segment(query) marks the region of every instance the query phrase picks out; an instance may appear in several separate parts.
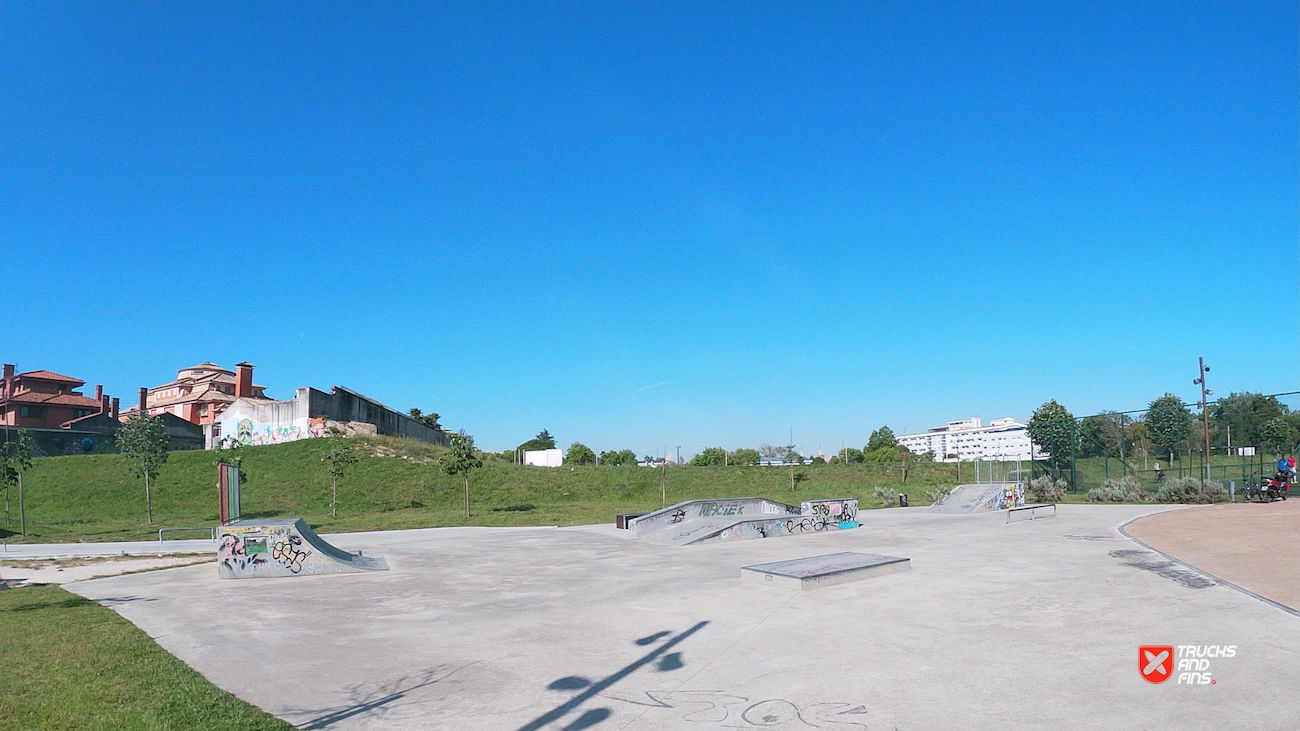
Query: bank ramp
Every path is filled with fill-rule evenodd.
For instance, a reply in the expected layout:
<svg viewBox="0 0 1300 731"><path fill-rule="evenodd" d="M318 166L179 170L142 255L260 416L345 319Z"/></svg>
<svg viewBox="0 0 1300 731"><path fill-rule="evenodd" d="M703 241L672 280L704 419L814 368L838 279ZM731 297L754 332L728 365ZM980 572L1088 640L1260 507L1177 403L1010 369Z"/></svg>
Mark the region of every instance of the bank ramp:
<svg viewBox="0 0 1300 731"><path fill-rule="evenodd" d="M217 558L220 578L248 578L330 574L388 570L388 565L382 557L354 554L335 547L320 537L301 519L240 521L221 527Z"/></svg>
<svg viewBox="0 0 1300 731"><path fill-rule="evenodd" d="M639 540L670 545L692 545L706 542L779 537L857 527L857 500L853 498L830 500L805 501L798 507L760 498L729 499L685 501L626 521L629 528Z"/></svg>
<svg viewBox="0 0 1300 731"><path fill-rule="evenodd" d="M925 509L929 512L957 514L965 514L1000 510L1023 506L1025 502L1025 493L1023 483L979 483L960 485L942 499Z"/></svg>

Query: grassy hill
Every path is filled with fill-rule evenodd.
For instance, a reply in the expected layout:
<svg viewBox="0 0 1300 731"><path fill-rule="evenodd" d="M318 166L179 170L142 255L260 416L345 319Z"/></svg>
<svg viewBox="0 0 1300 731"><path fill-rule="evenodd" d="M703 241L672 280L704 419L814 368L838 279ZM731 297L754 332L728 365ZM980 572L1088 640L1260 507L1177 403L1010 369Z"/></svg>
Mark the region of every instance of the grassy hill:
<svg viewBox="0 0 1300 731"><path fill-rule="evenodd" d="M660 507L659 469L594 466L551 468L526 467L490 459L470 476L474 515L467 520L461 513L462 491L459 477L444 475L435 462L442 450L413 440L380 437L351 440L361 457L339 485L339 517L329 516L330 480L322 456L326 450L325 439L243 449L248 481L241 490L244 517L303 517L319 531L335 532L464 525L569 525L612 521L615 512L645 512ZM143 482L131 475L121 455L93 455L40 458L25 478L29 542L96 541L156 538L158 527L213 526L217 521L216 470L213 452L174 452L153 488L154 524L146 523ZM873 488L882 485L907 494L913 504L925 503L925 490L956 483L955 467L949 463L912 465L904 489L897 465L863 464L855 465L806 465L795 470L801 479L792 493L788 467L668 467L667 502L714 497L757 496L793 503L812 498L859 497L863 508L871 506ZM18 531L16 491L10 491L10 522L6 532ZM10 542L24 540L11 534Z"/></svg>

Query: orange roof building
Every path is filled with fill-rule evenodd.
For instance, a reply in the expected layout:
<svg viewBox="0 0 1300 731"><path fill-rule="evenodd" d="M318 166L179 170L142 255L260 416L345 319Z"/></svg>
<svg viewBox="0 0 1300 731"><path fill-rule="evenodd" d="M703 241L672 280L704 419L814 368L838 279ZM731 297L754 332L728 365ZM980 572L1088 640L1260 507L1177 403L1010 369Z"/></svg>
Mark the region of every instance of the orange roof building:
<svg viewBox="0 0 1300 731"><path fill-rule="evenodd" d="M17 373L14 364L3 364L3 377L0 381L0 426L41 429L67 428L86 418L111 413L110 398L104 394L102 386L96 386L93 399L76 390L85 385L85 381L46 370L39 370Z"/></svg>
<svg viewBox="0 0 1300 731"><path fill-rule="evenodd" d="M237 363L233 372L209 361L179 370L175 381L143 390L142 404L130 408L121 414L124 418L145 408L151 416L170 413L195 424L212 423L237 397L264 398L264 386L253 384L252 379L253 364L245 362Z"/></svg>

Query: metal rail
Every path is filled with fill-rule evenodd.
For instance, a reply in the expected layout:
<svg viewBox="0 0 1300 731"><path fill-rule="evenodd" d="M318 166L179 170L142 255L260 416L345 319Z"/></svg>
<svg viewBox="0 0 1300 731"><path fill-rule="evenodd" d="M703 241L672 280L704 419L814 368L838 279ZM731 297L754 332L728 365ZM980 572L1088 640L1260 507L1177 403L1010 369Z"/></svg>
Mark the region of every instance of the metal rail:
<svg viewBox="0 0 1300 731"><path fill-rule="evenodd" d="M163 544L163 535L164 531L195 531L202 530L210 532L211 540L215 542L217 539L217 527L178 527L176 528L163 528L159 530L159 542Z"/></svg>
<svg viewBox="0 0 1300 731"><path fill-rule="evenodd" d="M1045 504L1018 507L1009 509L1007 515L1007 525L1011 522L1011 517L1013 513L1026 510L1030 511L1031 521L1035 519L1036 515L1035 511L1039 509L1044 509L1048 507L1052 508L1053 512L1052 516L1044 516L1047 517L1056 517L1057 503Z"/></svg>

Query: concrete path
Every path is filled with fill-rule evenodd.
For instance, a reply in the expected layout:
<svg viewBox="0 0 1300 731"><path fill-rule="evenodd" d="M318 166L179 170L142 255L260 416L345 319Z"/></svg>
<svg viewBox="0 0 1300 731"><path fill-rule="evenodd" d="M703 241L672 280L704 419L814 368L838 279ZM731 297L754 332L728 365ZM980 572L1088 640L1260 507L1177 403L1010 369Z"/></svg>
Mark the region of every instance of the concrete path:
<svg viewBox="0 0 1300 731"><path fill-rule="evenodd" d="M159 556L173 554L216 553L217 543L209 538L197 539L169 539L162 542L156 541L54 543L42 544L7 544L0 551L0 562L36 559L51 559L132 556ZM321 536L332 543L337 539L347 540L353 536L379 536L378 540L382 542L389 536L397 535L412 536L428 531L450 532L457 535L473 535L488 532L519 530L536 530L544 527L504 528L465 527L461 528L445 528L335 534L326 534Z"/></svg>
<svg viewBox="0 0 1300 731"><path fill-rule="evenodd" d="M70 584L68 588L116 609L219 686L305 729L611 730L853 729L1237 729L1261 731L1297 728L1296 679L1300 677L1300 618L1168 560L1118 533L1119 525L1170 506L1062 506L1058 517L1005 524L1004 514L946 515L908 509L862 511L862 528L797 537L674 547L637 542L609 526L566 529L463 532L433 530L337 536L339 547L385 555L391 572L219 582L214 564ZM842 551L910 557L913 570L804 593L741 580L740 566ZM1236 645L1235 657L1212 660L1213 685L1149 684L1138 673L1140 645Z"/></svg>
<svg viewBox="0 0 1300 731"><path fill-rule="evenodd" d="M167 556L150 558L128 557L121 558L89 559L90 563L77 564L75 559L70 562L57 560L39 561L23 561L21 568L5 563L0 563L0 579L16 583L23 582L30 584L62 584L147 570L194 564L212 560L191 556Z"/></svg>
<svg viewBox="0 0 1300 731"><path fill-rule="evenodd" d="M1159 551L1217 577L1300 612L1300 535L1300 499L1282 502L1226 504L1169 512L1142 518L1125 527L1125 531L1131 536Z"/></svg>

